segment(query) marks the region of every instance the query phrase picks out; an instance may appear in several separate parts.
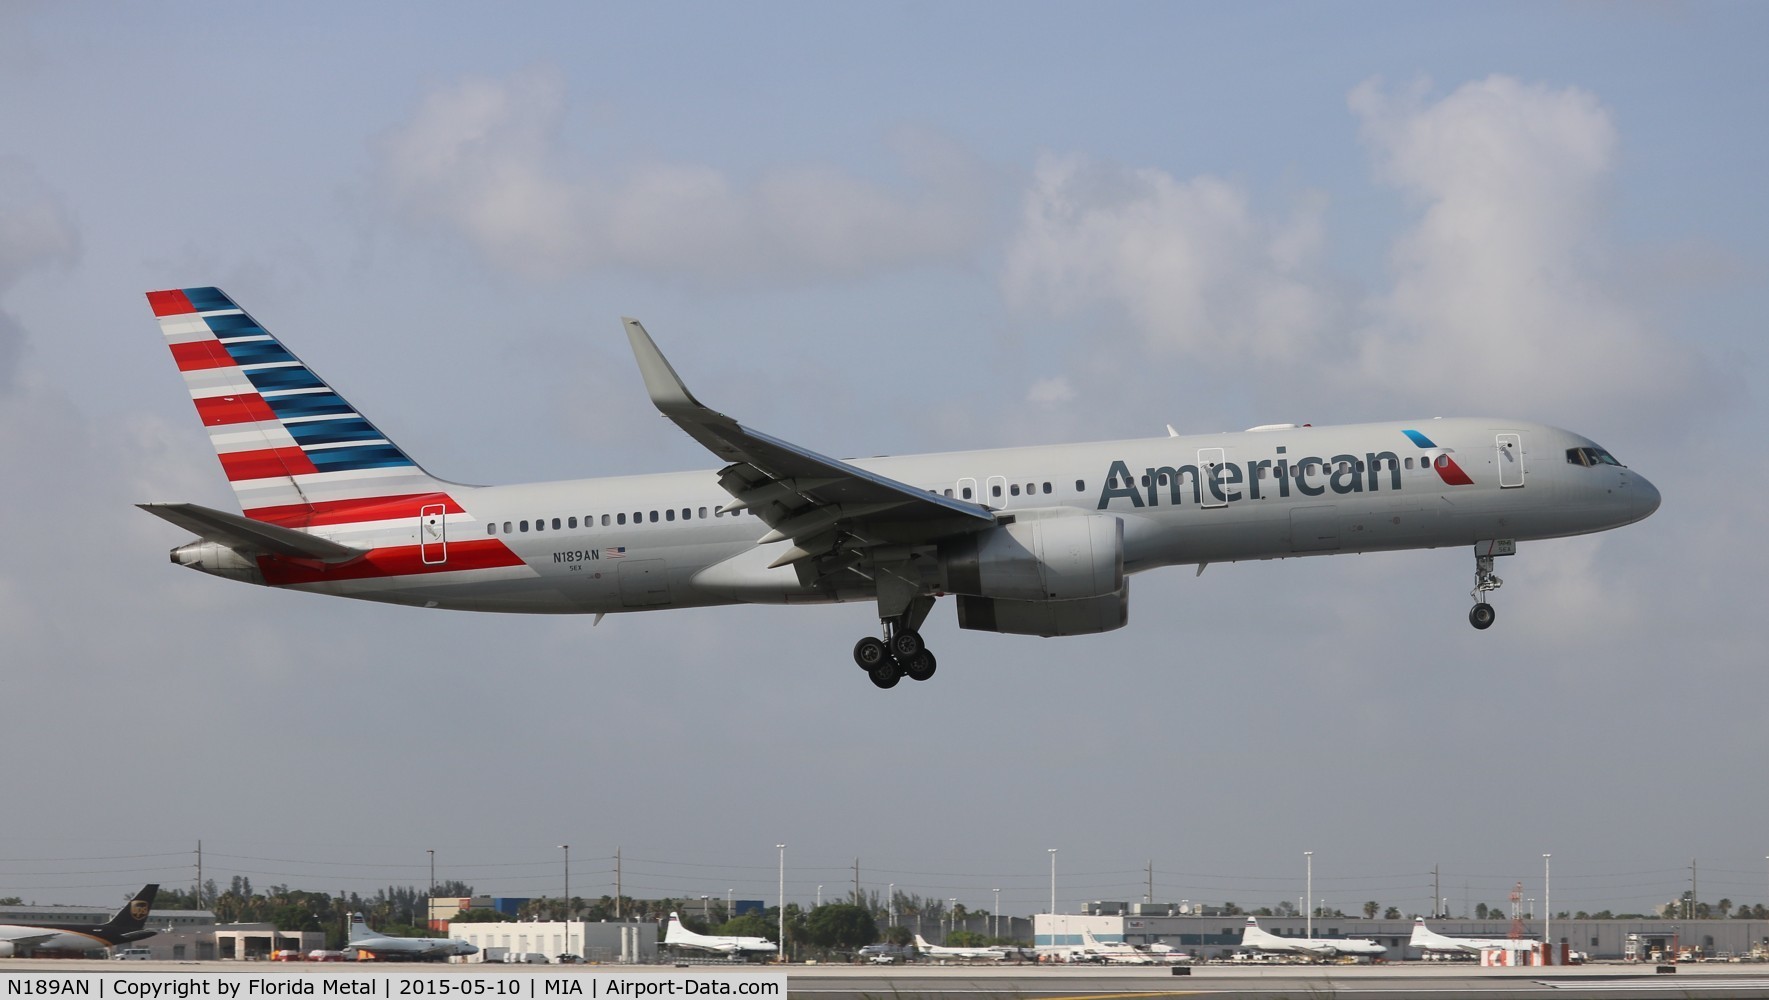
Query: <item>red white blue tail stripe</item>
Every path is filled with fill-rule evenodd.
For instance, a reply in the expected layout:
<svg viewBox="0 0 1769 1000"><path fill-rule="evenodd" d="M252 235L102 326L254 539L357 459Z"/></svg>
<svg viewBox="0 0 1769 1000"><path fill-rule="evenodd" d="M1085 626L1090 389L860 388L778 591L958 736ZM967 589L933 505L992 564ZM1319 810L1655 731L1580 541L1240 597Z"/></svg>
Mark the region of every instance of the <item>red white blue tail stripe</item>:
<svg viewBox="0 0 1769 1000"><path fill-rule="evenodd" d="M150 292L146 295L245 515L279 524L335 524L341 511L441 493L450 485L428 476L417 464L258 323L216 287L200 287Z"/></svg>

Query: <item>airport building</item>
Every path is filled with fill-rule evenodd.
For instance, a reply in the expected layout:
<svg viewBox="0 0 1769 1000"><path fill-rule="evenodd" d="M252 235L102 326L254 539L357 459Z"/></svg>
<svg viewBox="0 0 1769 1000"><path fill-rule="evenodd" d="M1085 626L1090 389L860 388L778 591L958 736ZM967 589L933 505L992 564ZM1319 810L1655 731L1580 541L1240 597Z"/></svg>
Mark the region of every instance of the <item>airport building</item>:
<svg viewBox="0 0 1769 1000"><path fill-rule="evenodd" d="M1687 921L1659 919L1592 920L1569 919L1552 921L1553 938L1571 952L1583 953L1593 960L1668 961L1683 956L1686 960L1769 957L1769 921L1736 919ZM1246 914L1181 914L1179 905L1106 903L1089 905L1090 914L1035 914L1032 927L1036 947L1081 947L1085 931L1101 942L1169 945L1203 960L1229 957L1240 950ZM1367 938L1387 948L1387 961L1418 960L1425 955L1409 946L1414 921L1337 917L1314 918L1311 928L1314 938ZM1491 938L1501 944L1510 932L1510 920L1445 919L1427 922L1432 930L1449 936ZM1259 916L1259 927L1279 937L1300 938L1307 936L1308 921L1303 917ZM1538 919L1526 922L1526 936L1541 940L1545 925Z"/></svg>
<svg viewBox="0 0 1769 1000"><path fill-rule="evenodd" d="M448 936L478 946L479 953L468 958L468 962L537 961L533 956L543 956L546 961L555 961L560 954L574 955L588 962L615 963L655 963L658 959L658 932L656 924L649 922L527 921L515 922L456 922L448 924Z"/></svg>

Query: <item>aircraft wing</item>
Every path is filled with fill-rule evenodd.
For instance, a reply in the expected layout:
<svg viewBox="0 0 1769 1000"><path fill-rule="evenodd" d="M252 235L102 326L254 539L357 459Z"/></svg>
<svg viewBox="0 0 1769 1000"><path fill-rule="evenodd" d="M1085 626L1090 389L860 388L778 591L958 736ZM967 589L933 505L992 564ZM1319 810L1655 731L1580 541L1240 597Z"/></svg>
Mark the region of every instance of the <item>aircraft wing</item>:
<svg viewBox="0 0 1769 1000"><path fill-rule="evenodd" d="M918 544L994 526L994 514L979 505L929 492L751 429L697 401L636 319L624 318L627 334L651 399L660 412L728 464L720 473L720 485L736 499L729 509L751 508L773 531L759 540L762 544L789 539L794 543L770 569L829 553L841 547L862 548L874 543Z"/></svg>
<svg viewBox="0 0 1769 1000"><path fill-rule="evenodd" d="M238 549L330 563L346 562L364 555L364 550L341 544L318 536L190 503L137 504L142 509L211 541L216 541Z"/></svg>
<svg viewBox="0 0 1769 1000"><path fill-rule="evenodd" d="M55 929L45 929L44 933L34 933L6 934L0 938L16 948L32 948L53 938L62 932Z"/></svg>

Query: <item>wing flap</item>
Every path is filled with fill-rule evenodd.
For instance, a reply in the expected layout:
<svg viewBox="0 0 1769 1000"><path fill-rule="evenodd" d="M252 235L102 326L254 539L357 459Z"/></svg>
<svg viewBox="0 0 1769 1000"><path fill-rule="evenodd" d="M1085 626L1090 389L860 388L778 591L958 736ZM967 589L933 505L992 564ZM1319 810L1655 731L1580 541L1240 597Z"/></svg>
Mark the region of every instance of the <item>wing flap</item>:
<svg viewBox="0 0 1769 1000"><path fill-rule="evenodd" d="M241 550L330 563L348 562L364 555L366 551L304 532L189 503L161 503L157 504L137 504L141 509L200 536Z"/></svg>

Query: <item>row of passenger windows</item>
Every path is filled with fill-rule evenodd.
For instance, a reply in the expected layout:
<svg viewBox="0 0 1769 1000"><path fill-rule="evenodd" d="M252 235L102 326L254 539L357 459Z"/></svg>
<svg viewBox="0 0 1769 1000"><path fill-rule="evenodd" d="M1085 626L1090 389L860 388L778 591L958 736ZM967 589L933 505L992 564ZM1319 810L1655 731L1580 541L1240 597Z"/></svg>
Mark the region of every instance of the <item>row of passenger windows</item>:
<svg viewBox="0 0 1769 1000"><path fill-rule="evenodd" d="M582 518L582 527L589 528L599 525L605 527L694 520L699 519L743 516L744 511L729 512L702 506L697 508L688 507L614 514L587 515ZM514 521L488 522L487 527L489 535L535 532L578 529L579 517L571 516Z"/></svg>
<svg viewBox="0 0 1769 1000"><path fill-rule="evenodd" d="M743 515L744 511L729 512L702 506L697 508L687 508L626 512L585 516L582 520L583 527L606 527L692 520ZM487 523L488 535L536 531L577 529L580 518L573 517ZM1047 481L1040 483L989 483L988 490L991 499L1002 499L1005 490L1009 496L1052 495L1053 484ZM1290 467L1290 473L1297 477L1318 474L1327 467L1327 463L1305 463ZM977 499L973 485L940 490L945 497L973 501ZM1365 462L1337 463L1337 472L1365 471ZM1261 479L1276 477L1277 469L1261 465L1256 475ZM1393 471L1393 459L1376 462L1377 471ZM1074 486L1077 494L1087 493L1085 480L1077 479ZM1406 457L1404 466L1408 471L1414 468L1414 458ZM1417 468L1428 469L1430 464L1421 457ZM1140 477L1143 487L1151 484L1147 474ZM1117 487L1114 478L1108 485Z"/></svg>

